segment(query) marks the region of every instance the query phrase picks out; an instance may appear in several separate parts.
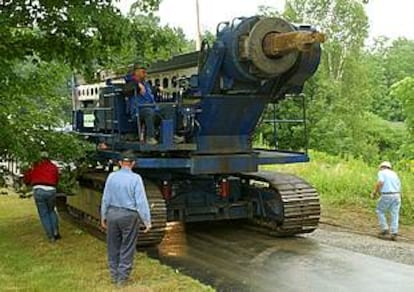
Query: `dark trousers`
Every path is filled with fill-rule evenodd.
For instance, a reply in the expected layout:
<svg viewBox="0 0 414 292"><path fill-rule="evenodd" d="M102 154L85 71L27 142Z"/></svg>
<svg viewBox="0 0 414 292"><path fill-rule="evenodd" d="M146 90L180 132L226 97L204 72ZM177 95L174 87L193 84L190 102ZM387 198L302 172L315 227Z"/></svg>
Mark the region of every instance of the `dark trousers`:
<svg viewBox="0 0 414 292"><path fill-rule="evenodd" d="M56 202L56 190L45 190L40 188L36 188L33 192L40 220L47 235L50 240L54 240L55 236L59 233L58 223L58 219L57 214L55 210Z"/></svg>
<svg viewBox="0 0 414 292"><path fill-rule="evenodd" d="M131 97L130 98L130 107L131 115L134 119L135 118L139 116L139 118L144 120L145 126L145 134L147 139L156 137L155 136L155 129L154 125L155 119L155 110L153 106L144 106L139 103L139 99L137 96L133 96ZM137 121L137 123L139 122L141 121Z"/></svg>
<svg viewBox="0 0 414 292"><path fill-rule="evenodd" d="M121 208L117 208L109 207L107 214L107 247L109 268L113 282L119 283L127 280L131 272L136 248L136 242L138 234L139 222L138 212Z"/></svg>
<svg viewBox="0 0 414 292"><path fill-rule="evenodd" d="M139 109L139 114L141 119L142 118L144 120L146 132L146 137L147 139L154 138L155 136L154 119L155 115L154 108L150 107L143 107Z"/></svg>

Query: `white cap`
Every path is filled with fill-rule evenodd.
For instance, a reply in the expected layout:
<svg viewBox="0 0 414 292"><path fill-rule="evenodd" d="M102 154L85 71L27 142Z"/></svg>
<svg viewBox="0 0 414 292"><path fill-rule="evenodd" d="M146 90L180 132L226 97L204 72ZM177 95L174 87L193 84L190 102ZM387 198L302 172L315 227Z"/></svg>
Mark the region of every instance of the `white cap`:
<svg viewBox="0 0 414 292"><path fill-rule="evenodd" d="M392 166L390 162L388 161L383 161L379 166L379 168L383 168L383 167L387 168L392 169Z"/></svg>

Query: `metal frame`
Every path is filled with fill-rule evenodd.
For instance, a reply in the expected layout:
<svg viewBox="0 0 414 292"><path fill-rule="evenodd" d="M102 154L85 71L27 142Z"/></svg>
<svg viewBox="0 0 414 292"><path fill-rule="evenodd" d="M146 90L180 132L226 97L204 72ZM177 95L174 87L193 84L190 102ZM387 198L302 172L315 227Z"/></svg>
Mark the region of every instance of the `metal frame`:
<svg viewBox="0 0 414 292"><path fill-rule="evenodd" d="M287 151L279 148L279 143L277 127L278 124L303 124L304 150L304 153L308 154L309 141L307 125L306 106L306 101L304 93L297 95L291 95L286 97L292 99L299 98L301 99L302 109L302 119L285 119L281 120L276 118L276 112L277 108L276 107L277 103L272 103L272 109L273 119L269 119L263 120L263 123L269 123L273 124L273 130L274 146L275 144L274 150L281 151Z"/></svg>

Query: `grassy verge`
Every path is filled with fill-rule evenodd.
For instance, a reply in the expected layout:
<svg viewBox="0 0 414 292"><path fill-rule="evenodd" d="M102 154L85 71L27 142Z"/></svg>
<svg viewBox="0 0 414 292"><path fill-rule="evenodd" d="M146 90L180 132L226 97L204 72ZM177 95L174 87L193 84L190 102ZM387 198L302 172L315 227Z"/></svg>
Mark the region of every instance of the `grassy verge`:
<svg viewBox="0 0 414 292"><path fill-rule="evenodd" d="M377 168L369 166L363 162L358 160L352 160L345 161L341 158L327 155L322 153L310 152L311 162L303 164L279 165L266 166L261 169L268 170L286 172L295 174L303 178L313 185L320 192L321 204L324 209L332 213L332 210L355 210L357 214L363 212L371 212L375 209L376 201L369 198L369 195L377 178ZM406 171L399 171L397 168L397 172L401 179L403 188L403 198L401 214L401 223L410 225L414 225L414 174Z"/></svg>
<svg viewBox="0 0 414 292"><path fill-rule="evenodd" d="M0 196L0 275L1 291L111 291L116 288L111 284L106 259L106 248L105 243L78 229L66 221L61 221L61 232L63 239L54 244L50 244L46 240L37 215L33 200L29 199L20 199L15 195ZM135 265L132 276L135 283L121 290L130 291L212 291L214 290L161 264L157 261L149 258L143 253L137 253L135 261Z"/></svg>

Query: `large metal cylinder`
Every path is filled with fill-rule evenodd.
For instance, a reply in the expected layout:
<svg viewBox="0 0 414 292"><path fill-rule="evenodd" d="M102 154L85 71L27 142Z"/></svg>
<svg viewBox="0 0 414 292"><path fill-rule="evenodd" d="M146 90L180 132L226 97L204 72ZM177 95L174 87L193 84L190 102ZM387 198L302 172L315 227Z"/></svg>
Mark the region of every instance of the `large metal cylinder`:
<svg viewBox="0 0 414 292"><path fill-rule="evenodd" d="M226 75L239 80L256 81L275 78L286 72L294 66L300 56L300 52L306 50L310 49L312 45L323 41L325 37L321 34L313 31L299 31L297 27L282 19L277 18L256 17L235 19L231 24L222 25L218 27L218 40L223 42L226 48L226 52L224 64L224 71Z"/></svg>

